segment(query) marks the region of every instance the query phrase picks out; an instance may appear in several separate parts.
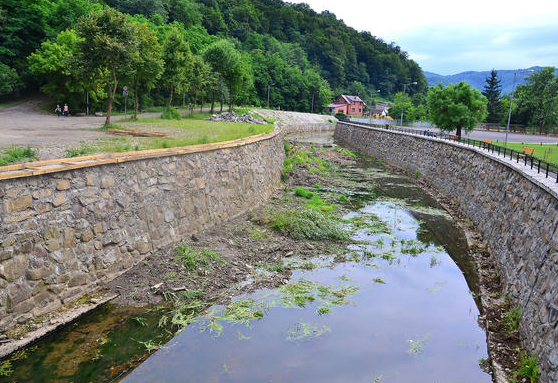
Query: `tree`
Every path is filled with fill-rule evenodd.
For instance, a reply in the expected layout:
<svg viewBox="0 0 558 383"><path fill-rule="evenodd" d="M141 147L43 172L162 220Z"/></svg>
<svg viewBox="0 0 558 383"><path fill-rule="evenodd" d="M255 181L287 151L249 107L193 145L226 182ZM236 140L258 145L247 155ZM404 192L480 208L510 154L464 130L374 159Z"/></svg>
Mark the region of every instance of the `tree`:
<svg viewBox="0 0 558 383"><path fill-rule="evenodd" d="M135 26L127 21L123 14L111 8L106 8L100 13L93 13L81 20L77 27L78 35L83 39L78 42L78 46L82 54L80 61L84 68L91 73L100 73L102 80L107 87L109 97L108 102L105 126L109 126L111 122L111 114L119 79L129 76L127 72L138 52L138 43Z"/></svg>
<svg viewBox="0 0 558 383"><path fill-rule="evenodd" d="M167 103L167 109L170 109L175 89L179 88L187 91L188 79L192 72L192 63L193 57L188 44L183 35L177 27L174 26L167 32L163 47L163 57L165 64L165 68L162 79L164 84L169 90L169 95Z"/></svg>
<svg viewBox="0 0 558 383"><path fill-rule="evenodd" d="M487 115L486 122L491 123L499 123L501 119L502 114L501 93L502 86L500 85L500 81L497 77L497 72L493 69L490 76L485 80L486 84L482 93L486 97L488 101L487 108L488 113Z"/></svg>
<svg viewBox="0 0 558 383"><path fill-rule="evenodd" d="M394 97L394 101L393 105L389 108L389 115L395 120L399 120L401 116L401 113L403 113L404 122L412 122L416 121L415 116L415 108L410 98L407 94L402 92L397 92Z"/></svg>
<svg viewBox="0 0 558 383"><path fill-rule="evenodd" d="M139 82L146 91L152 89L158 79L160 78L164 68L164 62L162 58L162 50L155 32L150 29L146 22L136 26L138 42L138 51L134 58L132 63L134 95L134 119L137 119L138 105L138 84Z"/></svg>
<svg viewBox="0 0 558 383"><path fill-rule="evenodd" d="M548 133L549 129L558 124L558 76L555 76L555 67L548 67L540 70L525 78L525 84L518 86L514 96L513 103L517 105L516 111L512 116L516 122L538 126L540 132Z"/></svg>
<svg viewBox="0 0 558 383"><path fill-rule="evenodd" d="M11 94L15 92L19 89L21 85L19 77L15 69L11 68L4 64L0 63L0 98Z"/></svg>
<svg viewBox="0 0 558 383"><path fill-rule="evenodd" d="M427 97L427 103L431 119L440 130L450 131L456 128L456 135L461 137L462 130L468 132L473 130L478 122L483 121L487 113L487 100L479 91L470 87L471 86L463 81L457 84L452 84L445 87L441 84L429 89Z"/></svg>
<svg viewBox="0 0 558 383"><path fill-rule="evenodd" d="M232 111L232 105L235 98L244 88L249 86L249 82L251 77L251 70L249 63L245 62L241 54L234 48L233 44L226 40L219 40L208 47L203 53L204 60L210 64L215 72L219 73L223 78L229 91L229 111Z"/></svg>

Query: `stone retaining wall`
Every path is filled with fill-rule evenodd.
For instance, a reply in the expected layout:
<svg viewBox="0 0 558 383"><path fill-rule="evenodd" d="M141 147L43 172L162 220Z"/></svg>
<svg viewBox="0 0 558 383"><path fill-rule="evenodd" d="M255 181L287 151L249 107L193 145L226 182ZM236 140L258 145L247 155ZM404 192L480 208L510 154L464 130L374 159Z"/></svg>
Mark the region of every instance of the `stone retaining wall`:
<svg viewBox="0 0 558 383"><path fill-rule="evenodd" d="M292 124L285 127L286 132L290 133L309 132L321 132L334 131L336 127L336 123L316 123L312 124L304 124L296 125Z"/></svg>
<svg viewBox="0 0 558 383"><path fill-rule="evenodd" d="M199 152L128 161L0 181L0 331L4 331L16 324L52 311L94 289L101 283L117 276L152 253L161 251L209 225L231 218L266 202L279 185L284 156L281 134L277 131L253 143L240 142L229 148L207 148Z"/></svg>
<svg viewBox="0 0 558 383"><path fill-rule="evenodd" d="M558 382L558 196L556 192L528 175L506 163L476 149L464 147L448 141L344 123L338 123L335 132L336 139L365 153L384 160L417 176L445 195L456 200L465 216L476 226L499 263L506 290L512 305L521 309L520 331L525 347L539 358L539 369L542 375L540 382Z"/></svg>

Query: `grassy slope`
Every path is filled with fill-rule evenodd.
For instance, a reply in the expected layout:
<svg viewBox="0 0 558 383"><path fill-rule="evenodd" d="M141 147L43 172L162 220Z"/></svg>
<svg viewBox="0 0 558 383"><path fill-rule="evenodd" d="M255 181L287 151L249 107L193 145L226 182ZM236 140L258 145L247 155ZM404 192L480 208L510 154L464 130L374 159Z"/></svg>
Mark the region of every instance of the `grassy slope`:
<svg viewBox="0 0 558 383"><path fill-rule="evenodd" d="M534 148L534 156L555 164L558 164L558 144L535 144L529 143L525 144L521 143L508 143L508 147L515 150L522 151L523 147ZM504 142L493 142L497 145L504 146ZM545 157L545 151L547 155Z"/></svg>

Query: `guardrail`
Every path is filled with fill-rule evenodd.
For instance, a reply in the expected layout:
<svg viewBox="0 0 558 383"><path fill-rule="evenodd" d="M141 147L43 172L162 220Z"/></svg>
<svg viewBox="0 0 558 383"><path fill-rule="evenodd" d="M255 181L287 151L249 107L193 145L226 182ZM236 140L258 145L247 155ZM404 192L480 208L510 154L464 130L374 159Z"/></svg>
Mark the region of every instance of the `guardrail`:
<svg viewBox="0 0 558 383"><path fill-rule="evenodd" d="M358 125L370 126L390 131L397 131L405 133L447 140L464 144L486 150L491 153L501 156L503 155L504 159L509 158L517 163L521 163L532 169L536 169L539 174L542 172L546 178L556 178L556 183L558 183L558 165L548 162L523 151L519 151L490 143L489 142L460 137L442 132L434 132L427 130L399 128L381 125L358 123ZM340 121L343 122L350 122L348 121Z"/></svg>

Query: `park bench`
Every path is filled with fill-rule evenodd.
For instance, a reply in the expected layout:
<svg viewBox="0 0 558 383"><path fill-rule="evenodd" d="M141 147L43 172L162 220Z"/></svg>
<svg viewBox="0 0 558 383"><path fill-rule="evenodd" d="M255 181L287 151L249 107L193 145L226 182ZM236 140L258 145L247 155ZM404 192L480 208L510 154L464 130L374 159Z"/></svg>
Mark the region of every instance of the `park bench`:
<svg viewBox="0 0 558 383"><path fill-rule="evenodd" d="M527 147L523 147L523 152L527 154L530 154L532 156L534 152L534 149L532 148Z"/></svg>
<svg viewBox="0 0 558 383"><path fill-rule="evenodd" d="M490 146L494 143L490 140L484 140L482 146L484 148L490 148Z"/></svg>
<svg viewBox="0 0 558 383"><path fill-rule="evenodd" d="M450 136L452 140L456 140L457 141L459 140L459 136L455 135L452 135Z"/></svg>

